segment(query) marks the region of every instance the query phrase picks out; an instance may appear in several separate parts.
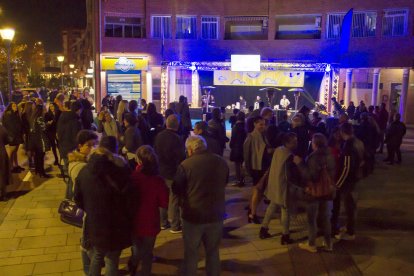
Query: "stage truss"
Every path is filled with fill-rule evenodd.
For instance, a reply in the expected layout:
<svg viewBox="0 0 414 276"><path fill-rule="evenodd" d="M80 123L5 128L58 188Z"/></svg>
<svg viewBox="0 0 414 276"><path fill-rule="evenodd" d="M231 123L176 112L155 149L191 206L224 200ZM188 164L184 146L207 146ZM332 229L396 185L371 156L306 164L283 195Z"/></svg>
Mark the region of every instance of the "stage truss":
<svg viewBox="0 0 414 276"><path fill-rule="evenodd" d="M285 62L287 63L271 62L261 62L261 71L270 71L285 70L292 71L315 72L324 72L327 77L322 85L324 85L323 92L324 92L322 105L326 105L330 111L330 99L333 97L338 97L339 81L339 67L333 64L325 63ZM168 86L169 82L168 80L169 68L177 69L188 70L194 71L193 72L193 80L197 78L194 75L197 71L207 71L226 70L230 70L231 66L231 62L194 62L173 61L169 62L162 62L161 69L161 112L164 113L167 108L169 99L168 98Z"/></svg>

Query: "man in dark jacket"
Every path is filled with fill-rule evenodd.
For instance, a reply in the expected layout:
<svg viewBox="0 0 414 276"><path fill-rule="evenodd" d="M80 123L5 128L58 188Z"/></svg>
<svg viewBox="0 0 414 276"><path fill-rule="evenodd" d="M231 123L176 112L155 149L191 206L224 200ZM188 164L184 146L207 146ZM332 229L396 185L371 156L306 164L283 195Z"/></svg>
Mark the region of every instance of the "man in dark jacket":
<svg viewBox="0 0 414 276"><path fill-rule="evenodd" d="M211 152L217 154L221 156L223 155L223 149L220 145L219 141L213 137L211 135L208 131L208 125L205 121L200 121L195 124L194 129L194 134L202 136L205 140L207 144L207 149Z"/></svg>
<svg viewBox="0 0 414 276"><path fill-rule="evenodd" d="M180 275L192 276L197 274L198 251L199 245L203 242L206 253L206 267L207 275L220 275L220 266L219 247L222 234L223 223L223 219L225 211L225 187L228 181L229 169L225 160L219 156L211 153L207 151L207 144L203 137L196 135L188 138L186 142L186 148L189 157L181 163L177 171L172 188L174 194L179 196L182 208L184 249L184 260L183 273Z"/></svg>
<svg viewBox="0 0 414 276"><path fill-rule="evenodd" d="M71 110L66 112L62 112L57 123L57 136L59 148L60 156L64 162L63 171L66 176L68 173L68 159L67 154L75 150L77 146L76 139L78 133L82 128L82 124L80 119L80 115L82 111L82 105L80 101L74 101L71 106ZM66 198L70 199L73 196L72 191L72 185L71 181L68 177L67 182Z"/></svg>
<svg viewBox="0 0 414 276"><path fill-rule="evenodd" d="M384 143L385 134L389 117L389 114L387 110L386 109L386 104L384 103L382 103L379 111L378 118L378 124L381 132L380 135L380 144L379 153L383 153L383 149Z"/></svg>
<svg viewBox="0 0 414 276"><path fill-rule="evenodd" d="M400 121L401 117L402 116L398 113L396 114L395 115L395 120L391 123L387 132L386 139L388 155L388 157L384 160L389 162L389 164L393 164L394 162L394 156L396 153L397 157L397 164L400 164L402 160L400 147L402 143L403 137L405 136L406 132L406 128L405 124Z"/></svg>
<svg viewBox="0 0 414 276"><path fill-rule="evenodd" d="M336 238L346 240L355 240L354 228L356 211L356 200L354 194L355 187L358 180L358 172L360 164L360 160L357 148L356 148L352 125L348 123L343 123L340 128L340 133L344 143L340 154L339 169L339 178L336 183L337 189L337 193L333 205L333 209L331 221L332 228ZM339 233L338 230L338 219L340 212L341 199L343 199L346 211L347 220L346 227L346 231Z"/></svg>
<svg viewBox="0 0 414 276"><path fill-rule="evenodd" d="M178 166L185 158L185 150L183 142L181 138L177 133L179 126L179 121L177 116L173 114L168 117L166 121L166 129L157 134L155 138L154 147L159 159L160 169L160 174L165 180L167 185L170 189L170 195L168 211L170 215L165 212L165 210L161 210L161 228L166 229L170 227L168 220L169 216L171 220L171 228L170 232L175 233L181 233L181 222L179 205L177 196L171 193L171 187Z"/></svg>
<svg viewBox="0 0 414 276"><path fill-rule="evenodd" d="M116 137L110 136L102 138L98 149L91 156L87 164L80 172L76 179L75 192L75 201L79 207L85 211L86 215L85 222L84 239L90 241L92 252L91 262L89 270L89 275L101 275L101 266L105 262L106 275L118 275L118 267L120 252L131 245L132 222L131 203L130 197L131 193L130 178L130 170L125 160L115 154L118 149Z"/></svg>

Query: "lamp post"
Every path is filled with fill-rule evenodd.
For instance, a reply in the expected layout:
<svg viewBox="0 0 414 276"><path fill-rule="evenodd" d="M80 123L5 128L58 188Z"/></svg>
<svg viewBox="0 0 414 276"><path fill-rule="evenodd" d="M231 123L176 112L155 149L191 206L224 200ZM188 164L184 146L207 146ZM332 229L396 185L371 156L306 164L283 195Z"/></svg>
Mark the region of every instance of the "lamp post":
<svg viewBox="0 0 414 276"><path fill-rule="evenodd" d="M70 72L70 85L73 86L73 74L72 70L74 69L75 65L73 64L69 64L69 68L71 69Z"/></svg>
<svg viewBox="0 0 414 276"><path fill-rule="evenodd" d="M63 83L63 62L65 57L63 56L58 56L57 59L59 63L60 61L61 65L61 81L62 91L64 86Z"/></svg>
<svg viewBox="0 0 414 276"><path fill-rule="evenodd" d="M15 30L13 29L2 29L1 31L0 29L0 34L7 47L7 64L8 80L9 98L9 102L11 101L12 97L12 78L10 62L11 50L11 43L13 39L15 34Z"/></svg>

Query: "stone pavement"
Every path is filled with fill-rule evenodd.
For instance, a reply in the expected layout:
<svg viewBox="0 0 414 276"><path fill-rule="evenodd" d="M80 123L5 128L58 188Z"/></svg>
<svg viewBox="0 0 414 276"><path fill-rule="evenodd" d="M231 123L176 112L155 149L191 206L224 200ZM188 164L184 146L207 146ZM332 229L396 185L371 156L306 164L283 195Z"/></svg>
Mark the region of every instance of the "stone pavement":
<svg viewBox="0 0 414 276"><path fill-rule="evenodd" d="M226 209L228 217L225 221L225 231L220 251L222 262L222 275L387 275L414 275L414 251L412 247L414 240L414 216L413 189L414 133L410 132L404 148L404 163L400 166L389 166L379 163L375 173L359 184L359 193L357 229L357 240L350 242L341 241L334 244L334 253L322 253L312 254L299 249L296 244L285 246L280 245L281 228L278 219L273 220L270 226L270 232L275 234L274 238L267 240L259 240L258 235L260 225L247 224L246 214L244 208L247 204L250 192L250 187L242 188L228 187L226 191ZM17 198L0 204L0 217L3 221L0 226L0 275L83 275L79 247L80 229L65 224L60 221L57 212L57 208L64 194L65 184L57 177L43 182L38 178L28 175L25 182L15 184ZM172 234L165 229L158 236L154 253L156 257L153 267L153 275L179 275L179 269L183 255L183 244L181 234ZM298 213L292 219L293 238L298 241L306 239L306 219L304 213ZM121 257L120 269L126 274L125 268L130 251L125 249ZM200 259L199 274L204 276L204 262ZM264 206L260 205L260 214L264 214ZM378 160L384 157L379 155Z"/></svg>

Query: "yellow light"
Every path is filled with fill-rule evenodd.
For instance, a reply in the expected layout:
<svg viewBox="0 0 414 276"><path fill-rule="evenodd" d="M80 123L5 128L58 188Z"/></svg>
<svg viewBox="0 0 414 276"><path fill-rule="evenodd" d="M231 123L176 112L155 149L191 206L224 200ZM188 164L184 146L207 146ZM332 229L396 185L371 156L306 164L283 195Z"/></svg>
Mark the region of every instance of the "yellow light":
<svg viewBox="0 0 414 276"><path fill-rule="evenodd" d="M3 40L8 40L12 41L14 37L15 33L15 30L14 29L6 28L7 29L2 29L0 30L0 34Z"/></svg>
<svg viewBox="0 0 414 276"><path fill-rule="evenodd" d="M63 62L65 57L63 56L58 56L57 58L58 62Z"/></svg>
<svg viewBox="0 0 414 276"><path fill-rule="evenodd" d="M69 66L72 70L75 66L74 64L69 64Z"/></svg>

